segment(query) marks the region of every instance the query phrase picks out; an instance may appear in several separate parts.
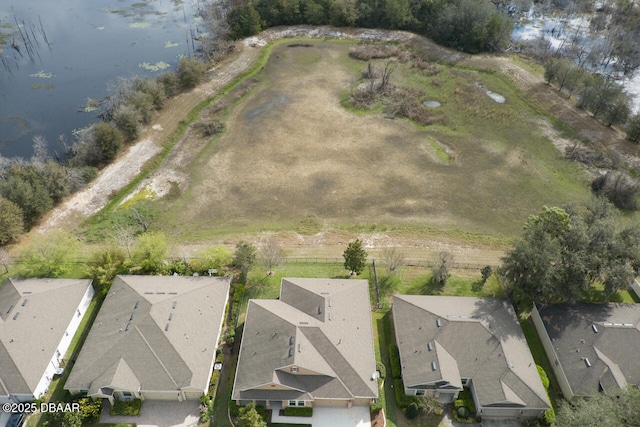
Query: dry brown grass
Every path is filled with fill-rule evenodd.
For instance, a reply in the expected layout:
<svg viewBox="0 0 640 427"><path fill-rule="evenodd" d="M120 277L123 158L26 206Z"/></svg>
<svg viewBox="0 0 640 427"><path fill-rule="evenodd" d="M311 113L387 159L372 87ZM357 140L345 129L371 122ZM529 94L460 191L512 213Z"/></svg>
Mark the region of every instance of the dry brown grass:
<svg viewBox="0 0 640 427"><path fill-rule="evenodd" d="M275 47L264 70L263 83L230 113L226 120L227 130L214 145L210 145L189 168L191 185L184 197L161 220L164 231L189 238L227 232L271 230L294 230L303 218L317 217L325 232L344 226L353 231L360 224L379 224L383 233L386 226L426 229L460 230L501 235L517 233L524 219L542 205L575 193L578 184L551 191L544 188L563 174L548 175L544 161L534 156L526 165L505 163L505 158L513 149L502 134L493 142L473 133L473 124L453 124L452 133L417 128L406 120L385 118L383 113L363 115L344 110L340 102L341 94L351 86L362 65L348 58L349 44L311 41L303 46L282 45ZM500 109L473 85L462 83L458 101L448 80L443 80L442 92L448 91L452 103L478 98L479 106L468 106L482 116L500 118ZM453 104L434 113L442 117L464 108L462 104Z"/></svg>

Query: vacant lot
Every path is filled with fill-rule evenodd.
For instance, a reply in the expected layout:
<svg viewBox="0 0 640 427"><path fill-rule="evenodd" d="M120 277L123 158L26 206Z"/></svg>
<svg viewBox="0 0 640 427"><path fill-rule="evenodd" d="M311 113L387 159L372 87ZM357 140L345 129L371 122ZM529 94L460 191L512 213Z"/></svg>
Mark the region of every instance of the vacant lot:
<svg viewBox="0 0 640 427"><path fill-rule="evenodd" d="M366 63L349 58L348 51L355 43L324 41L284 42L274 48L254 90L226 114L226 132L206 147L189 167L189 187L156 224L182 241L204 239L229 232L295 229L311 217L323 230L378 231L440 229L503 236L517 235L526 217L546 204L562 204L587 197L586 177L576 165L561 159L561 155L539 129L545 118L532 109L509 81L496 73L438 65L425 71L411 67L411 61L398 64L391 80L393 85L417 92L419 101L436 100L443 106L427 112L433 116L435 125L420 127L407 120L387 118L380 107L364 113L345 109L340 102L358 82ZM507 99L501 104L487 95L487 90ZM383 59L374 64L381 70Z"/></svg>

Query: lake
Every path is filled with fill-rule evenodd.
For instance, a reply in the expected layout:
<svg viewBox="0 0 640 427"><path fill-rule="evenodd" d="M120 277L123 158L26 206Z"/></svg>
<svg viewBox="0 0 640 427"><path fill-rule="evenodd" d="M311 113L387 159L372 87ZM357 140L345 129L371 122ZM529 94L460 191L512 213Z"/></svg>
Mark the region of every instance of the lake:
<svg viewBox="0 0 640 427"><path fill-rule="evenodd" d="M4 0L0 12L0 33L9 34L1 51L0 74L0 155L7 157L31 157L33 138L41 134L49 143L50 150L63 157L64 149L60 139L61 134L69 142L73 142L73 131L97 121L96 112L87 108L87 99L102 99L119 77L150 76L174 69L181 57L193 54L194 43L191 36L202 31L202 21L196 14L203 1L196 0ZM14 37L19 49L11 47Z"/></svg>

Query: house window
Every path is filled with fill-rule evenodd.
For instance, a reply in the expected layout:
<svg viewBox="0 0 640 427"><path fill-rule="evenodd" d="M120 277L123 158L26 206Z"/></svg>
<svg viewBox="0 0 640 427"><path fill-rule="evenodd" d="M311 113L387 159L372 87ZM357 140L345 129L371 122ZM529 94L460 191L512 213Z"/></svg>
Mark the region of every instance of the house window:
<svg viewBox="0 0 640 427"><path fill-rule="evenodd" d="M298 368L296 367L292 367L291 370L292 373L296 373L298 372Z"/></svg>
<svg viewBox="0 0 640 427"><path fill-rule="evenodd" d="M463 387L467 387L469 379L467 378L462 378L461 381Z"/></svg>
<svg viewBox="0 0 640 427"><path fill-rule="evenodd" d="M298 406L305 406L305 402L303 401L298 401L297 404L298 402Z"/></svg>
<svg viewBox="0 0 640 427"><path fill-rule="evenodd" d="M416 390L416 394L414 395L419 396L423 396L425 394L425 390Z"/></svg>
<svg viewBox="0 0 640 427"><path fill-rule="evenodd" d="M294 400L290 400L289 402L289 406L296 406L296 403L298 403Z"/></svg>

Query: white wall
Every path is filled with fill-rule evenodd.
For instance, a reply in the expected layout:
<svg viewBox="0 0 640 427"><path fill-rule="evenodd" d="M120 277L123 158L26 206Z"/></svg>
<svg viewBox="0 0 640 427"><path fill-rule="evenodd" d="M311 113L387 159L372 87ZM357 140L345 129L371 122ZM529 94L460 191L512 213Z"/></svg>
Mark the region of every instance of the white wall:
<svg viewBox="0 0 640 427"><path fill-rule="evenodd" d="M56 350L53 354L49 363L34 392L34 397L39 398L46 392L53 378L55 371L59 366L58 359L63 359L80 324L85 315L88 308L94 295L94 290L91 284L90 284L77 308L77 310L74 314ZM79 310L80 315L76 314Z"/></svg>
<svg viewBox="0 0 640 427"><path fill-rule="evenodd" d="M631 283L631 288L636 294L640 299L640 281L639 283L637 279L633 279L635 280Z"/></svg>
<svg viewBox="0 0 640 427"><path fill-rule="evenodd" d="M553 344L548 335L545 328L539 312L535 304L531 315L534 325L542 343L548 358L565 399L570 400L572 399L574 395L567 378L563 370L556 353Z"/></svg>

